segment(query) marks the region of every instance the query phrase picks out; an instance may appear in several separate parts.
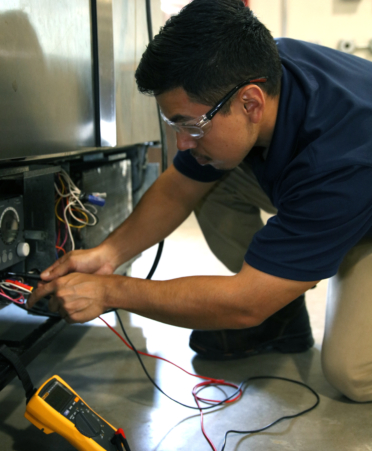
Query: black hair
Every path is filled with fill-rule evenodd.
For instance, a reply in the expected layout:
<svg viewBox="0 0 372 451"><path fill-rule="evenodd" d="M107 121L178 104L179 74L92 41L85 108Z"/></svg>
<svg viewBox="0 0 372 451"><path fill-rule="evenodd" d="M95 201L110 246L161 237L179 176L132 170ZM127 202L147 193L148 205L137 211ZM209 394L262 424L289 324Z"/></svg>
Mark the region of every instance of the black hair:
<svg viewBox="0 0 372 451"><path fill-rule="evenodd" d="M269 80L259 86L271 97L279 94L282 71L281 64L276 44L269 30L260 22L249 8L244 6L242 0L194 0L181 10L179 14L170 18L148 46L143 54L135 75L139 91L151 95L158 95L179 87L183 88L192 100L211 106L218 102L228 91L241 82L254 78L266 76Z"/></svg>

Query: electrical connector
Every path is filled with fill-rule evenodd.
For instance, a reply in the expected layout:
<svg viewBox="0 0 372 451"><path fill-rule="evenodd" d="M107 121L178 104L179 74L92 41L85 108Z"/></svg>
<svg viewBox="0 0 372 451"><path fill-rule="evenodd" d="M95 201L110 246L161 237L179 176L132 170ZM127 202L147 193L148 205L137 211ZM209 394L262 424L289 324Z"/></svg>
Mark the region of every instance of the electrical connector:
<svg viewBox="0 0 372 451"><path fill-rule="evenodd" d="M88 203L99 206L103 207L105 205L106 201L103 197L96 196L95 194L100 194L102 193L97 193L91 194L81 193L79 197L80 200L84 203Z"/></svg>

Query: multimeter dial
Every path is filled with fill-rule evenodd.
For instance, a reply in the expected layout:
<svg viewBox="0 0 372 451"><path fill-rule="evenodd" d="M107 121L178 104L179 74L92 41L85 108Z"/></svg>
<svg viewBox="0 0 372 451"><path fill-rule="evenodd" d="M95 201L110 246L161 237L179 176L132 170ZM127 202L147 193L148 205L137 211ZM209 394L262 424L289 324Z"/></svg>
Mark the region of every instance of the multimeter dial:
<svg viewBox="0 0 372 451"><path fill-rule="evenodd" d="M17 211L12 207L7 207L2 213L0 219L0 227L1 237L4 243L8 245L13 243L16 240L20 226L20 219Z"/></svg>
<svg viewBox="0 0 372 451"><path fill-rule="evenodd" d="M95 437L101 433L101 429L100 422L92 415L83 412L79 412L76 416L75 421L75 425L78 430L84 435L88 437Z"/></svg>

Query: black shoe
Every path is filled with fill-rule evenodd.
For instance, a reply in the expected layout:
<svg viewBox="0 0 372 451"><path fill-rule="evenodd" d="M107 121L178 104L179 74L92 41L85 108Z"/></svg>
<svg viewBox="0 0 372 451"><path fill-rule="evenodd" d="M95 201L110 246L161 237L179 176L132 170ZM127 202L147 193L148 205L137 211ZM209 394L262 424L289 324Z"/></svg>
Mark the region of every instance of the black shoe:
<svg viewBox="0 0 372 451"><path fill-rule="evenodd" d="M190 334L190 347L202 357L212 360L226 360L242 358L262 353L270 352L293 353L304 352L313 346L314 342L312 335L308 312L306 308L304 295L302 295L267 319L258 326L245 329L209 331L195 330Z"/></svg>

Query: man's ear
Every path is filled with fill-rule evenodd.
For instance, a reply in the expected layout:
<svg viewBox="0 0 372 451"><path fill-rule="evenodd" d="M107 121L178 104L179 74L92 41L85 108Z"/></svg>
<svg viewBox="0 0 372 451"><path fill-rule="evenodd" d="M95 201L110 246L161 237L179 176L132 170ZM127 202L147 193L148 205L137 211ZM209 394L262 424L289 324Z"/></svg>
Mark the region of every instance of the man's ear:
<svg viewBox="0 0 372 451"><path fill-rule="evenodd" d="M242 0L245 6L248 7L249 7L249 0Z"/></svg>
<svg viewBox="0 0 372 451"><path fill-rule="evenodd" d="M265 105L265 97L262 90L258 86L254 85L250 85L244 88L239 96L239 100L240 100L247 115L249 115L250 120L254 123L259 123L262 117Z"/></svg>

